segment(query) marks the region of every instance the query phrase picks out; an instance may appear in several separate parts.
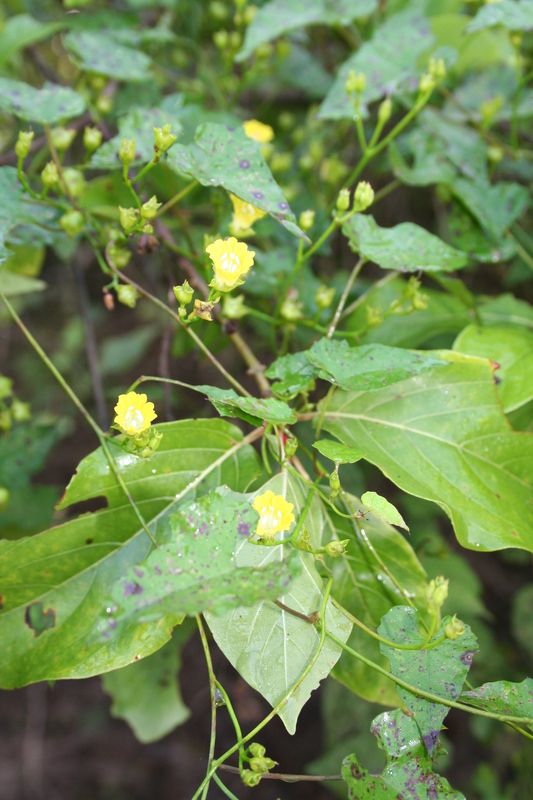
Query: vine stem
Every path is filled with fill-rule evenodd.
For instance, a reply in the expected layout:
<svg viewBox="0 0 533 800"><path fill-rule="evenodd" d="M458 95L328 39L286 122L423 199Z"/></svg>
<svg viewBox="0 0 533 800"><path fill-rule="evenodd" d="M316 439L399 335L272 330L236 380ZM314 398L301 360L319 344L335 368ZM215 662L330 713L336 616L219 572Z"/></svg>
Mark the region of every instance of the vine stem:
<svg viewBox="0 0 533 800"><path fill-rule="evenodd" d="M303 671L295 683L283 698L261 722L249 733L228 750L212 764L208 774L192 798L192 800L198 800L206 784L222 763L226 761L228 757L238 750L268 724L279 712L283 706L305 679L315 664L322 650L326 637L325 616L327 604L331 589L333 579L330 577L327 582L319 613L320 627L320 636L317 648L312 658Z"/></svg>
<svg viewBox="0 0 533 800"><path fill-rule="evenodd" d="M196 621L201 640L208 671L210 691L211 707L211 725L210 740L208 762L208 768L214 758L216 739L216 714L217 710L216 699L216 679L213 668L212 661L207 638L199 613L196 617ZM205 800L209 786L207 782L201 800Z"/></svg>
<svg viewBox="0 0 533 800"><path fill-rule="evenodd" d="M181 201L187 194L199 184L199 183L196 179L192 181L163 205L158 211L156 215L156 219L160 217L177 203Z"/></svg>
<svg viewBox="0 0 533 800"><path fill-rule="evenodd" d="M304 774L274 773L270 772L263 774L262 779L279 780L289 783L293 783L302 781L313 782L336 781L343 781L342 775L308 775ZM239 774L238 768L223 764L218 769L234 774Z"/></svg>
<svg viewBox="0 0 533 800"><path fill-rule="evenodd" d="M176 321L187 333L218 370L234 388L244 396L251 397L251 395L225 368L191 328L190 326L184 324L178 315L167 305L134 281L115 268L109 260L108 264L113 273L122 280L135 288L143 296L152 302Z"/></svg>
<svg viewBox="0 0 533 800"><path fill-rule="evenodd" d="M506 722L520 723L529 725L533 724L533 718L509 716L487 711L435 695L418 688L395 676L379 665L354 650L335 636L332 632L326 630L326 636L344 650L355 658L391 680L397 685L407 690L413 694L429 701L435 703L499 721Z"/></svg>
<svg viewBox="0 0 533 800"><path fill-rule="evenodd" d="M354 267L346 284L328 331L326 338L330 340L333 336L350 292L356 279L360 272L363 266L366 262L366 258L360 258Z"/></svg>
<svg viewBox="0 0 533 800"><path fill-rule="evenodd" d="M0 290L0 297L12 318L31 345L43 361L91 427L100 441L101 446L116 479L133 509L142 527L154 546L158 548L159 544L146 524L121 475L114 458L110 451L106 436L72 389L17 314L13 307Z"/></svg>

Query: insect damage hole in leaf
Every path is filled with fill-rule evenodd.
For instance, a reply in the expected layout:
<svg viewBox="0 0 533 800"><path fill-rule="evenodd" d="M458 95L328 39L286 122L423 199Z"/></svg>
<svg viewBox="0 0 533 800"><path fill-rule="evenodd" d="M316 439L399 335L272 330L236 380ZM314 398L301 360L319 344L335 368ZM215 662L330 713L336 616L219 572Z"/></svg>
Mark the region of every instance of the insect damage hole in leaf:
<svg viewBox="0 0 533 800"><path fill-rule="evenodd" d="M37 638L47 630L54 627L56 623L56 613L53 608L48 608L45 612L43 609L43 603L39 601L29 604L26 608L24 618L25 622L32 631L35 638Z"/></svg>

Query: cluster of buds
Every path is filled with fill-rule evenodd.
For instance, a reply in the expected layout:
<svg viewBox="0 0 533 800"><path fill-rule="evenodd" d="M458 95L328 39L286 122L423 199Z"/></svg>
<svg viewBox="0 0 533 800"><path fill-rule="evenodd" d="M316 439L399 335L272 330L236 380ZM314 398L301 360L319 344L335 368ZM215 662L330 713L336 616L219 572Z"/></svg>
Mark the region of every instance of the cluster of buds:
<svg viewBox="0 0 533 800"><path fill-rule="evenodd" d="M444 61L442 58L436 59L432 57L429 59L427 72L422 75L419 82L419 91L420 95L430 94L438 83L440 83L446 76L446 69Z"/></svg>
<svg viewBox="0 0 533 800"><path fill-rule="evenodd" d="M345 82L345 91L350 96L354 95L359 97L362 93L366 85L366 78L365 74L361 72L357 73L353 70L350 71Z"/></svg>
<svg viewBox="0 0 533 800"><path fill-rule="evenodd" d="M324 284L321 284L318 288L315 295L315 301L317 308L321 311L326 309L330 307L333 301L335 294L335 287L328 287Z"/></svg>
<svg viewBox="0 0 533 800"><path fill-rule="evenodd" d="M0 430L6 432L11 429L13 422L23 422L29 420L31 416L30 404L20 401L13 392L12 387L12 380L0 374Z"/></svg>
<svg viewBox="0 0 533 800"><path fill-rule="evenodd" d="M335 558L344 555L347 551L347 546L349 542L349 538L345 540L333 540L328 543L324 548L325 553L330 556Z"/></svg>
<svg viewBox="0 0 533 800"><path fill-rule="evenodd" d="M17 141L15 145L15 152L19 161L22 161L28 156L34 136L34 131L20 131L18 137Z"/></svg>
<svg viewBox="0 0 533 800"><path fill-rule="evenodd" d="M329 483L331 491L330 499L334 499L339 493L341 488L341 484L339 475L338 470L338 464L336 464L335 469L329 476Z"/></svg>
<svg viewBox="0 0 533 800"><path fill-rule="evenodd" d="M279 763L265 756L266 748L258 743L252 743L249 748L246 758L250 765L250 769L244 769L241 773L241 778L244 784L248 786L254 786L258 785L263 775L267 773Z"/></svg>
<svg viewBox="0 0 533 800"><path fill-rule="evenodd" d="M171 124L167 123L161 128L153 127L154 133L154 149L157 156L168 150L177 139L176 135L171 133Z"/></svg>
<svg viewBox="0 0 533 800"><path fill-rule="evenodd" d="M152 428L151 423L157 416L154 411L154 406L152 402L147 402L147 396L131 391L126 394L120 395L115 410L116 414L113 427L120 431L121 435L119 439L120 443L125 450L142 458L149 458L158 448L163 436L162 432Z"/></svg>
<svg viewBox="0 0 533 800"><path fill-rule="evenodd" d="M353 203L351 209L351 213L359 213L363 212L372 205L375 196L374 191L371 186L367 181L360 181L357 185L353 195ZM336 212L334 212L337 217L342 217L346 212L350 211L350 191L347 187L340 190L336 203Z"/></svg>
<svg viewBox="0 0 533 800"><path fill-rule="evenodd" d="M438 576L437 578L431 580L427 588L426 594L428 605L428 610L433 614L438 613L448 596L448 587L449 581L442 576Z"/></svg>
<svg viewBox="0 0 533 800"><path fill-rule="evenodd" d="M194 290L190 285L186 279L182 285L178 285L173 287L174 294L179 304L179 314L181 319L185 318L187 314L186 308L192 300L194 294Z"/></svg>
<svg viewBox="0 0 533 800"><path fill-rule="evenodd" d="M404 290L402 302L407 301L407 305L405 309L405 313L410 313L413 311L422 311L427 309L428 305L428 295L421 291L420 292L421 283L416 277L412 276L409 280Z"/></svg>
<svg viewBox="0 0 533 800"><path fill-rule="evenodd" d="M137 302L141 296L137 289L133 286L129 284L119 284L116 289L117 298L120 303L132 309L136 307Z"/></svg>

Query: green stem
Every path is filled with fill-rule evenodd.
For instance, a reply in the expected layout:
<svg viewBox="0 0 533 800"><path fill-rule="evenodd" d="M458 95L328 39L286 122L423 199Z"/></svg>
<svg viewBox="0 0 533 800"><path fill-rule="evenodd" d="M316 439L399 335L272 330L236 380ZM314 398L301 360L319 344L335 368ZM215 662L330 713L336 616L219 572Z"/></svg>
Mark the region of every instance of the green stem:
<svg viewBox="0 0 533 800"><path fill-rule="evenodd" d="M454 701L446 699L418 688L395 676L379 665L354 650L339 639L327 630L326 635L341 648L355 658L389 679L399 686L407 690L413 694L434 703L457 709L503 722L508 722L519 723L529 725L533 724L533 718L509 716L486 711Z"/></svg>
<svg viewBox="0 0 533 800"><path fill-rule="evenodd" d="M331 339L335 332L336 327L341 317L341 315L352 287L363 266L366 262L366 258L360 258L354 267L345 286L333 318L327 333L327 339Z"/></svg>
<svg viewBox="0 0 533 800"><path fill-rule="evenodd" d="M237 741L242 740L242 731L236 715L231 702L227 693L220 683L216 680L216 686L224 698L226 706L235 730ZM239 771L242 772L243 766L244 749L241 747L239 750ZM211 764L212 759L211 757L210 762Z"/></svg>
<svg viewBox="0 0 533 800"><path fill-rule="evenodd" d="M140 209L141 207L141 202L135 190L129 177L127 164L123 164L123 181L125 185L129 191L132 197L137 208Z"/></svg>
<svg viewBox="0 0 533 800"><path fill-rule="evenodd" d="M201 640L208 671L210 691L211 709L211 726L208 765L210 765L214 758L216 739L216 714L217 710L216 699L216 687L217 683L213 668L207 637L202 623L200 615L196 615L196 620ZM202 797L205 800L209 786L207 782Z"/></svg>
<svg viewBox="0 0 533 800"><path fill-rule="evenodd" d="M306 501L298 520L295 528L290 538L282 543L291 543L295 545L297 541L305 520L307 514L309 510L319 482L322 479L320 475L313 484L307 496Z"/></svg>
<svg viewBox="0 0 533 800"><path fill-rule="evenodd" d="M160 155L156 155L151 161L147 163L135 177L131 178L131 184L138 182L142 178L158 163L160 159Z"/></svg>
<svg viewBox="0 0 533 800"><path fill-rule="evenodd" d="M432 616L431 620L430 625L423 643L419 649L425 649L430 641L432 637L439 619L439 611L437 610Z"/></svg>
<svg viewBox="0 0 533 800"><path fill-rule="evenodd" d="M231 800L239 800L223 783L216 773L213 774L213 778L215 782L219 787L224 794Z"/></svg>
<svg viewBox="0 0 533 800"><path fill-rule="evenodd" d="M244 744L254 738L258 732L264 728L279 712L291 696L306 678L316 662L322 650L326 637L325 618L325 614L332 583L331 576L328 580L322 601L319 613L320 627L320 636L318 645L313 657L302 672L300 676L291 688L282 699L262 721L249 733L238 742L230 748L220 757L212 763L210 771L194 795L192 800L197 800L200 796L211 775L215 773L219 766L223 763Z"/></svg>
<svg viewBox="0 0 533 800"><path fill-rule="evenodd" d="M181 201L189 192L199 184L199 183L196 179L191 182L179 192L175 195L160 208L156 215L156 219L160 217L177 203Z"/></svg>
<svg viewBox="0 0 533 800"><path fill-rule="evenodd" d="M0 290L0 297L11 316L26 338L84 417L95 433L99 440L103 451L114 474L116 479L133 509L143 529L156 548L160 546L145 522L122 477L112 454L111 453L104 433L60 373L22 321L4 294Z"/></svg>

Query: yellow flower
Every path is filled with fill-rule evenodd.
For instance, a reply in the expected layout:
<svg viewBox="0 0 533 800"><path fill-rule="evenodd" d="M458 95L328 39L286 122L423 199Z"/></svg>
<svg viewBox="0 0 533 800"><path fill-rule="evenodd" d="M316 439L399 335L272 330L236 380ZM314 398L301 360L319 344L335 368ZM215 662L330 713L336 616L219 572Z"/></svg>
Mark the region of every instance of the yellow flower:
<svg viewBox="0 0 533 800"><path fill-rule="evenodd" d="M246 135L258 142L265 143L272 141L274 137L274 132L271 126L264 124L257 120L253 119L243 123L243 125Z"/></svg>
<svg viewBox="0 0 533 800"><path fill-rule="evenodd" d="M274 538L275 534L280 531L289 530L295 518L292 513L293 504L287 502L282 495L274 495L273 491L267 490L264 494L256 497L253 504L253 508L259 513L260 517L255 534L259 537L270 539Z"/></svg>
<svg viewBox="0 0 533 800"><path fill-rule="evenodd" d="M230 198L233 204L234 211L230 228L231 232L237 236L251 235L254 233L252 226L255 221L265 216L265 212L255 207L250 203L245 201L233 194L230 194Z"/></svg>
<svg viewBox="0 0 533 800"><path fill-rule="evenodd" d="M130 435L137 435L150 427L151 423L157 416L154 411L154 406L152 402L147 402L147 398L146 394L139 394L132 391L125 394L120 395L117 404L114 409L116 413L114 421L124 432Z"/></svg>
<svg viewBox="0 0 533 800"><path fill-rule="evenodd" d="M212 259L215 276L209 286L221 292L228 292L245 282L241 276L247 273L254 262L255 251L249 251L247 245L230 236L227 240L219 239L207 247L206 251Z"/></svg>

